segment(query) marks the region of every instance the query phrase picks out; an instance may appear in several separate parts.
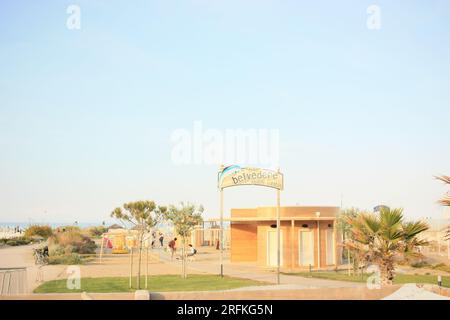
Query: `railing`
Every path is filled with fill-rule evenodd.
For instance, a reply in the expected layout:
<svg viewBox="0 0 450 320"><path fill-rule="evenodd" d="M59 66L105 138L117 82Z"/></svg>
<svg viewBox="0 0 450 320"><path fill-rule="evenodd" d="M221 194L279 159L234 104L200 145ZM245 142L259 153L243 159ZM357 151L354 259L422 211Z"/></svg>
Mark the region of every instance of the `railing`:
<svg viewBox="0 0 450 320"><path fill-rule="evenodd" d="M27 293L28 288L27 283L27 273L26 268L0 268L0 295L12 295L23 294Z"/></svg>

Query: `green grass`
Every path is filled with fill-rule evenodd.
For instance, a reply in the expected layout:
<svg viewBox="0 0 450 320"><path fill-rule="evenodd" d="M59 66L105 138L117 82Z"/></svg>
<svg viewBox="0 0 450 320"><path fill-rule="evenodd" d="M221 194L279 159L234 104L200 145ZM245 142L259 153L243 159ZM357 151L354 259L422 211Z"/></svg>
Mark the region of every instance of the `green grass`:
<svg viewBox="0 0 450 320"><path fill-rule="evenodd" d="M268 283L246 279L230 277L225 276L222 278L216 275L188 275L188 279L184 279L179 275L155 275L148 278L149 291L159 292L176 291L200 291L223 290L248 286L265 285ZM67 288L67 279L47 281L35 289L33 293L66 293L83 292L83 291L95 293L126 292L132 292L136 290L136 276L132 280L133 289L129 289L129 277L104 277L100 278L81 278L81 289L71 290ZM141 277L141 288L145 288L145 277Z"/></svg>
<svg viewBox="0 0 450 320"><path fill-rule="evenodd" d="M356 282L366 282L370 274L365 273L362 277L360 273L359 275L351 275L349 276L347 272L314 272L284 273L290 275L295 275L305 277L310 277L330 280L334 280ZM401 274L399 273L395 275L394 284L415 283L420 283L437 284L437 275L423 275ZM445 287L450 287L450 276L442 276L442 285Z"/></svg>

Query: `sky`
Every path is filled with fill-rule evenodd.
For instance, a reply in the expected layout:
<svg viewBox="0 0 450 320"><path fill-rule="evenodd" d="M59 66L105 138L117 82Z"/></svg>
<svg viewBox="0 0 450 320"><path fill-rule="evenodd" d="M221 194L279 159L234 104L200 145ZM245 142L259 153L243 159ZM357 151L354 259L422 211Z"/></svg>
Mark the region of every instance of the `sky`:
<svg viewBox="0 0 450 320"><path fill-rule="evenodd" d="M218 167L214 164L175 164L172 158L173 142L170 136L178 129L192 130L196 120L209 129L275 129L279 131L279 166L285 177L285 187L281 195L281 204L356 207L370 210L378 204L404 208L407 218L439 217L443 210L436 202L448 190L432 176L450 173L450 5L447 0L413 1L241 1L228 0L128 1L18 1L0 1L0 221L41 222L79 221L94 222L105 220L113 209L129 201L148 199L162 205L191 202L204 205L206 218L219 216L219 198L216 181ZM276 205L275 190L255 187L228 188L224 193L226 217L230 208ZM369 5L379 6L380 29L367 28ZM66 11L70 5L78 5L80 29L69 29L66 22L74 13Z"/></svg>

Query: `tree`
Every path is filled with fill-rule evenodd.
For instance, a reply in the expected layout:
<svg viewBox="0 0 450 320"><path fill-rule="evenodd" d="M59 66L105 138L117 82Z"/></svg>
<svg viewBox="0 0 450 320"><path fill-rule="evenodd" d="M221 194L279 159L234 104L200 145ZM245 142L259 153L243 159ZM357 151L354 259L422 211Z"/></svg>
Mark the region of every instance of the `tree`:
<svg viewBox="0 0 450 320"><path fill-rule="evenodd" d="M450 191L438 202L444 206L450 206ZM443 182L447 185L450 186L450 176L443 175L441 176L436 176L435 178ZM450 227L449 227L444 237L444 240L450 241Z"/></svg>
<svg viewBox="0 0 450 320"><path fill-rule="evenodd" d="M450 206L450 192L447 192L447 195L446 195L438 202L445 206ZM435 178L443 182L447 185L450 186L450 176L443 175L441 176L436 176Z"/></svg>
<svg viewBox="0 0 450 320"><path fill-rule="evenodd" d="M165 218L173 223L175 230L176 234L182 238L182 274L183 278L187 278L186 269L187 256L186 253L186 240L191 234L195 227L202 222L202 214L204 210L203 206L196 206L188 203L184 204L182 201L180 207L170 206L165 214Z"/></svg>
<svg viewBox="0 0 450 320"><path fill-rule="evenodd" d="M142 252L144 237L144 235L157 225L168 208L161 206L157 206L154 201L137 201L135 202L124 203L123 208L115 208L111 214L111 217L115 218L124 223L129 223L133 225L134 229L138 231L138 239L139 259L137 285L137 289L140 289L141 264L142 258Z"/></svg>
<svg viewBox="0 0 450 320"><path fill-rule="evenodd" d="M396 209L382 208L379 213L362 213L355 217L350 217L346 220L351 226L352 239L346 243L347 247L358 253L364 262L377 264L380 269L381 281L382 285L392 284L395 274L395 264L396 258L401 257L405 259L422 256L417 249L421 246L429 244L425 241L419 239L417 236L428 229L428 224L421 222L403 222L403 209Z"/></svg>
<svg viewBox="0 0 450 320"><path fill-rule="evenodd" d="M351 263L351 259L353 259L353 270L356 271L360 263L359 258L356 252L351 251L348 247L346 248L345 243L352 240L352 234L351 230L352 226L348 222L350 218L355 218L363 212L360 209L351 207L353 208L349 208L341 210L337 218L336 225L338 231L342 234L343 240L343 245L347 250L343 250L343 257L347 256L348 263ZM350 273L350 268L349 271Z"/></svg>

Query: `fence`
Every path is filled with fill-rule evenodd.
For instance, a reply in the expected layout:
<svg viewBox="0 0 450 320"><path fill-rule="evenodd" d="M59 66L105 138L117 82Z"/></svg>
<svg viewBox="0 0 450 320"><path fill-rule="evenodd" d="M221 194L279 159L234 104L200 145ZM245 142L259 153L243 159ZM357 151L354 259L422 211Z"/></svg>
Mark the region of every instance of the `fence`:
<svg viewBox="0 0 450 320"><path fill-rule="evenodd" d="M9 295L26 294L28 290L27 281L27 273L26 268L0 268L0 295Z"/></svg>

